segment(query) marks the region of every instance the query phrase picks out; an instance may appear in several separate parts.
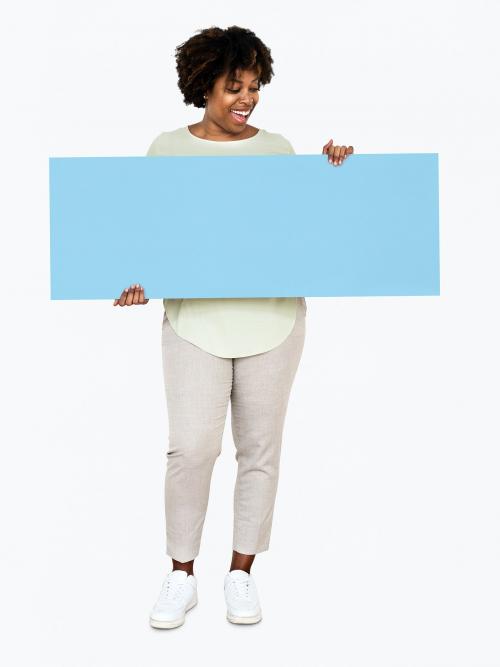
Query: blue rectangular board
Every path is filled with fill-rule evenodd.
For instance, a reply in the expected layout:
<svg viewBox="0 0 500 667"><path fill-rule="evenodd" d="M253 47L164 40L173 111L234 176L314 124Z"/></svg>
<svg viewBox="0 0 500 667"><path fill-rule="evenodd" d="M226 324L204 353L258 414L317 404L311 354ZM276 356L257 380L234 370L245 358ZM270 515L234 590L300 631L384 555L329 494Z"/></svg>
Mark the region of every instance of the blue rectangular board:
<svg viewBox="0 0 500 667"><path fill-rule="evenodd" d="M51 299L115 299L132 283L142 284L147 298L207 298L319 296L410 296L439 294L439 244L438 153L351 154L340 167L330 164L325 155L267 155L49 158L50 200Z"/></svg>

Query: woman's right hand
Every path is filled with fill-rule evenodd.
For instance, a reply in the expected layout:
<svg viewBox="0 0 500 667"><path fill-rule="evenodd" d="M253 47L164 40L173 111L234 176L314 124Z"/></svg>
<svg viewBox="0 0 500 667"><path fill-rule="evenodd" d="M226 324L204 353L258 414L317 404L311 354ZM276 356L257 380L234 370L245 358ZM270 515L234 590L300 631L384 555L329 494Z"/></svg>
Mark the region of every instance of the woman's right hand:
<svg viewBox="0 0 500 667"><path fill-rule="evenodd" d="M137 284L132 284L129 288L125 288L119 298L114 300L113 305L127 306L139 304L139 305L143 305L148 303L149 299L145 298L144 293L144 289L141 285Z"/></svg>

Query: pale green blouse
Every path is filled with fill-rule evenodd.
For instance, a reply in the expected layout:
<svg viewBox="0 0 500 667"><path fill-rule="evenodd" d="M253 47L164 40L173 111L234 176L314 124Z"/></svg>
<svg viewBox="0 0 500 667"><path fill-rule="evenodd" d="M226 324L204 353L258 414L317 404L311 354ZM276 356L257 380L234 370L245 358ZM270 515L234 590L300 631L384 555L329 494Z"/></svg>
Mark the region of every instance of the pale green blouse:
<svg viewBox="0 0 500 667"><path fill-rule="evenodd" d="M299 297L278 298L221 298L163 299L166 316L177 335L206 351L219 357L232 358L248 356L267 351L282 343L293 329L296 320ZM192 134L187 126L168 132L163 132L153 141L146 156L179 155L244 155L295 154L294 149L288 140L280 134L260 129L252 138L230 141L218 141L202 139Z"/></svg>

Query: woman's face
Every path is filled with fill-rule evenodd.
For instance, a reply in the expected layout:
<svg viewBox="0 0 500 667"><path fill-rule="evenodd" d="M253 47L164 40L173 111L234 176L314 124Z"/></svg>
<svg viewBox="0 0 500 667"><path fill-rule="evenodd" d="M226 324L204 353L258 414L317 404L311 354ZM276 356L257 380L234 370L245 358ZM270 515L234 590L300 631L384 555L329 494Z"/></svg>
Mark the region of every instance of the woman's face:
<svg viewBox="0 0 500 667"><path fill-rule="evenodd" d="M244 133L249 117L259 100L259 71L238 70L232 79L227 73L216 79L211 91L207 93L208 97L204 120L211 121L231 133Z"/></svg>

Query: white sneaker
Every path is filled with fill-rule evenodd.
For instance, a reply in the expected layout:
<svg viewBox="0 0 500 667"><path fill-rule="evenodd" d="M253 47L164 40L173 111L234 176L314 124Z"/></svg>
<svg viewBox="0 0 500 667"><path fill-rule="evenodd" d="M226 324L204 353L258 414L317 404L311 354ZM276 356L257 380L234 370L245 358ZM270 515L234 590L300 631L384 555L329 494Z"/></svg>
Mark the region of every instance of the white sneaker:
<svg viewBox="0 0 500 667"><path fill-rule="evenodd" d="M226 574L224 581L224 590L227 608L227 618L231 623L249 624L259 622L262 618L262 614L256 586L255 582L252 575L242 570L233 570Z"/></svg>
<svg viewBox="0 0 500 667"><path fill-rule="evenodd" d="M185 613L197 604L197 582L196 577L182 570L172 570L168 574L163 583L159 597L152 610L150 616L150 624L152 627L165 629L172 628L182 625L185 620Z"/></svg>

